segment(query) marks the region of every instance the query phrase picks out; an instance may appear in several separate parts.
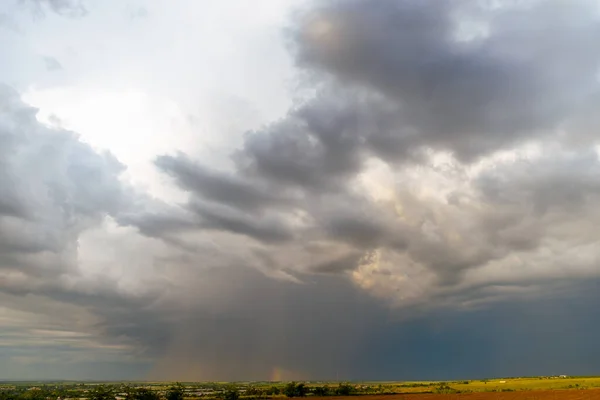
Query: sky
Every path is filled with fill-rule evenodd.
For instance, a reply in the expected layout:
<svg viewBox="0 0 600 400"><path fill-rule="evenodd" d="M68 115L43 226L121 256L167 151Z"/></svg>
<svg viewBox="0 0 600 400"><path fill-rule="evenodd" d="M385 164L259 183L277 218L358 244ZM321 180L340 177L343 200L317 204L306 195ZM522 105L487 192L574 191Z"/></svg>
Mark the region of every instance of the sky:
<svg viewBox="0 0 600 400"><path fill-rule="evenodd" d="M600 375L600 318L600 208L599 108L600 104L600 8L596 0L457 1L453 0L220 0L2 0L0 8L0 379L159 380L382 380L449 379L551 374Z"/></svg>

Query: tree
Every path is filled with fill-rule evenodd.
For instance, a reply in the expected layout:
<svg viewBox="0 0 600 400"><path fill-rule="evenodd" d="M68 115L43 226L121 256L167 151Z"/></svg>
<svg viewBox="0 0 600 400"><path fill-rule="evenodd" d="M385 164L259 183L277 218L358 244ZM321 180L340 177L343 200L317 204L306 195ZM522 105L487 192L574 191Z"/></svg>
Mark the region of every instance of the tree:
<svg viewBox="0 0 600 400"><path fill-rule="evenodd" d="M303 383L298 383L296 387L296 392L298 397L305 397L308 392L308 387Z"/></svg>
<svg viewBox="0 0 600 400"><path fill-rule="evenodd" d="M90 399L93 400L116 400L113 388L102 385L99 385L94 388L91 393Z"/></svg>
<svg viewBox="0 0 600 400"><path fill-rule="evenodd" d="M0 390L0 400L15 400L20 399L21 395L18 391L14 390Z"/></svg>
<svg viewBox="0 0 600 400"><path fill-rule="evenodd" d="M176 385L169 388L166 393L166 400L183 400L184 396L184 391L183 386L179 383L176 384Z"/></svg>
<svg viewBox="0 0 600 400"><path fill-rule="evenodd" d="M458 390L455 389L451 387L445 382L440 382L437 387L436 387L434 392L438 394L449 394L458 393Z"/></svg>
<svg viewBox="0 0 600 400"><path fill-rule="evenodd" d="M146 388L132 388L127 391L126 400L160 400L160 396L154 391L150 389Z"/></svg>
<svg viewBox="0 0 600 400"><path fill-rule="evenodd" d="M290 382L284 387L283 392L287 397L305 397L308 391L308 389L304 383L300 383Z"/></svg>
<svg viewBox="0 0 600 400"><path fill-rule="evenodd" d="M278 395L282 392L281 391L277 386L272 386L266 390L266 394L269 395Z"/></svg>
<svg viewBox="0 0 600 400"><path fill-rule="evenodd" d="M245 395L248 396L256 396L262 394L262 391L254 386L248 386L245 392Z"/></svg>
<svg viewBox="0 0 600 400"><path fill-rule="evenodd" d="M313 388L313 394L316 396L324 397L325 396L329 396L330 394L330 390L328 386L318 386Z"/></svg>
<svg viewBox="0 0 600 400"><path fill-rule="evenodd" d="M219 397L223 400L238 400L240 396L238 390L234 388L230 388L222 392L222 393Z"/></svg>
<svg viewBox="0 0 600 400"><path fill-rule="evenodd" d="M295 382L288 382L283 389L283 394L287 395L285 396L288 397L295 397L295 390L296 386Z"/></svg>
<svg viewBox="0 0 600 400"><path fill-rule="evenodd" d="M338 387L335 390L335 394L341 396L348 396L354 394L355 390L356 389L352 386L346 383L340 383Z"/></svg>

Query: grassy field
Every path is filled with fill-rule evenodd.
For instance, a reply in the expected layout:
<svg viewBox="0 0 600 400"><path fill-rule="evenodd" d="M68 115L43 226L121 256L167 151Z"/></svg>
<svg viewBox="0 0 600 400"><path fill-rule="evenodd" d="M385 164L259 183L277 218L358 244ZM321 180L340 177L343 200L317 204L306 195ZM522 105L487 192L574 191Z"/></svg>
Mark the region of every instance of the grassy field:
<svg viewBox="0 0 600 400"><path fill-rule="evenodd" d="M508 392L481 392L448 394L400 394L381 396L383 395L372 395L364 396L362 400L596 400L600 399L600 389L590 389L586 390L528 390ZM341 397L337 400L352 400L356 397ZM315 400L327 400L327 398L315 398Z"/></svg>
<svg viewBox="0 0 600 400"><path fill-rule="evenodd" d="M575 389L600 388L600 377L569 377L565 378L549 377L533 377L531 378L508 378L484 380L457 381L447 382L448 386L461 392L509 391L538 390ZM429 392L440 383L424 382L405 382L403 383L390 384L398 393L419 392Z"/></svg>

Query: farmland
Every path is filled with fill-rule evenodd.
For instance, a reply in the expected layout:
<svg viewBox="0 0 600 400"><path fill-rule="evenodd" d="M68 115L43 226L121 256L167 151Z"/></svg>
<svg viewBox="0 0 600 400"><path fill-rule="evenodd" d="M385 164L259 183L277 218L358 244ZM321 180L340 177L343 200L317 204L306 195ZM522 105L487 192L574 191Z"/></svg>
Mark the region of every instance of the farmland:
<svg viewBox="0 0 600 400"><path fill-rule="evenodd" d="M488 392L470 393L448 394L402 394L387 396L381 396L373 395L367 396L368 400L585 400L600 399L600 389L591 389L589 390L581 390L577 391L563 390L529 391L503 392ZM352 400L356 398L341 398L344 400Z"/></svg>
<svg viewBox="0 0 600 400"><path fill-rule="evenodd" d="M507 378L451 381L375 382L244 382L190 382L178 383L156 382L0 382L0 400L191 400L195 399L236 400L284 400L288 398L307 397L315 399L335 398L337 400L349 400L360 397L364 400L442 400L446 399L467 400L526 400L542 399L571 400L600 399L600 377L576 377L556 376L549 377Z"/></svg>

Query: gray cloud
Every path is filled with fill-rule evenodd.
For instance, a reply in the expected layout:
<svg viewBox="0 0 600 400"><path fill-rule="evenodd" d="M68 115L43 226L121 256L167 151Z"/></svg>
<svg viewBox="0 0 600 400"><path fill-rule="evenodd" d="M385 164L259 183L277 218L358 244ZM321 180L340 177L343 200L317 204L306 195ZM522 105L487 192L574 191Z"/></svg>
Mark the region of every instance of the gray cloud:
<svg viewBox="0 0 600 400"><path fill-rule="evenodd" d="M293 236L291 230L286 226L285 222L275 217L264 216L259 220L230 208L214 205L205 204L198 202L191 204L191 210L201 218L200 226L206 229L213 229L227 231L244 235L268 242L274 242L291 240Z"/></svg>
<svg viewBox="0 0 600 400"><path fill-rule="evenodd" d="M298 185L305 187L315 187L329 191L339 187L342 180L349 178L360 169L362 163L361 150L361 131L369 128L363 124L369 120L361 116L362 102L358 99L335 96L336 91L324 93L308 103L292 111L287 118L269 126L264 130L248 133L242 150L235 155L239 168L245 170L250 174L257 174L284 184Z"/></svg>
<svg viewBox="0 0 600 400"><path fill-rule="evenodd" d="M326 72L342 84L366 87L385 94L389 100L399 103L404 128L416 130L417 135L394 139L400 147L419 145L451 150L462 160L470 160L479 155L526 140L537 134L545 134L573 115L598 92L597 70L600 55L594 45L600 33L595 5L589 1L578 1L568 6L559 1L536 2L522 7L502 7L493 10L479 9L466 2L441 2L434 4L415 1L387 2L373 6L362 1L324 2L307 12L294 32L293 41L298 61L301 66ZM474 30L485 30L479 36L466 40L459 36L460 23ZM528 22L535 13L535 23Z"/></svg>
<svg viewBox="0 0 600 400"><path fill-rule="evenodd" d="M596 100L598 89L596 74L599 59L594 43L599 33L596 13L586 11L591 5L583 0L564 12L559 2L541 2L529 7L494 10L474 9L462 3L443 2L434 6L419 2L389 2L372 7L361 1L340 2L320 2L301 18L291 37L299 65L311 71L324 72L325 87L314 98L292 110L286 118L263 129L248 133L242 148L235 156L239 169L252 176L260 176L280 183L331 191L337 189L363 169L365 158L375 156L389 162L422 162L427 149L451 151L462 161L473 161L476 157L551 134L570 121L585 118L582 105ZM457 37L460 21L486 26L486 35L465 41ZM534 28L524 21L535 12L536 24Z"/></svg>
<svg viewBox="0 0 600 400"><path fill-rule="evenodd" d="M135 308L137 304L149 302L152 296L149 286L141 295L120 291L116 280L107 276L95 276L81 266L82 256L79 252L84 234L88 231L102 225L108 216L117 217L120 212L131 212L131 206L136 202L134 193L118 180L125 167L109 153L98 153L88 145L81 142L73 132L49 128L37 121L35 109L23 103L16 92L7 86L0 86L0 93L0 190L3 194L0 209L0 297L9 296L6 305L19 305L22 301L14 302L14 297L36 296L55 303L57 309L74 305L97 311L105 309ZM93 333L93 325L73 327L66 320L63 329L83 329L88 336L81 343L82 349L107 345L100 336ZM60 326L50 329L60 331ZM38 303L33 309L42 307ZM6 324L13 322L8 318Z"/></svg>
<svg viewBox="0 0 600 400"><path fill-rule="evenodd" d="M109 153L98 152L66 130L48 128L37 121L35 110L23 104L16 93L4 87L0 93L0 298L11 304L10 324L17 331L25 326L33 341L41 339L21 314L48 300L57 315L63 307L83 316L82 326L71 320L49 326L53 332L71 328L92 338L85 342L70 334L68 339L84 348L118 346L130 357L154 364L149 376L164 379L263 379L281 372L288 378L362 377L379 366L369 355L408 352L410 361L421 359L409 350L415 342L421 350L440 342L439 351L466 345L461 335L474 323L491 323L478 309L496 302L532 304L549 298L564 299L598 278L599 164L596 146L598 84L597 7L590 1L563 2L549 1L489 9L464 2L385 1L346 0L316 2L296 20L289 36L298 66L313 79L315 95L294 106L282 119L248 132L233 157L231 170L209 166L187 154L159 155L154 164L188 195L184 204L170 204L135 192L120 180L125 167ZM80 3L51 1L34 3L64 14ZM453 369L455 359L447 357L444 369L430 372L434 379ZM425 316L438 315L439 309L452 315L435 326ZM27 352L9 355L26 360ZM460 327L449 320L462 317ZM397 361L384 362L391 371ZM409 323L391 318L410 317ZM568 360L568 345L561 356Z"/></svg>
<svg viewBox="0 0 600 400"><path fill-rule="evenodd" d="M35 110L22 104L16 93L3 85L1 89L2 115L0 135L2 172L0 176L3 195L1 210L3 226L11 227L9 236L16 242L26 243L31 240L39 240L45 244L38 247L57 251L66 246L80 231L108 213L115 213L123 200L124 192L117 177L125 168L109 153L97 154L88 146L78 141L73 133L45 128L35 119Z"/></svg>
<svg viewBox="0 0 600 400"><path fill-rule="evenodd" d="M581 1L566 10L561 2L537 2L527 6L506 6L494 9L458 2L429 3L406 1L377 4L356 0L337 2L316 2L300 16L290 36L298 65L315 75L321 84L314 97L295 107L282 120L246 134L241 148L233 154L236 170L228 173L214 171L183 156L158 158L157 165L193 196L191 209L205 222L198 227L246 235L268 244L278 240L286 246L263 249L280 269L283 253L294 255L296 271L349 271L357 284L401 303L426 303L435 298L455 295L473 285L492 288L504 264L530 264L514 276L553 276L561 263L546 266L545 250L562 236L558 225L569 231L596 217L588 205L595 200L597 155L576 152L584 133L572 128L577 145L561 127L575 127L583 120L590 131L588 112L579 105L597 99L599 58L594 39L598 37L598 16L591 2ZM573 275L585 274L594 265L581 261ZM500 151L512 151L512 159Z"/></svg>
<svg viewBox="0 0 600 400"><path fill-rule="evenodd" d="M366 321L373 320L386 312L371 299L363 297L349 284L334 277L313 278L308 286L272 280L251 269L241 267L204 270L202 275L193 279L198 291L207 288L200 281L205 281L217 287L220 292L217 303L193 304L184 312L160 313L162 319L171 314L168 322L132 324L130 318L139 319L135 316L123 316L123 321L111 321L110 326L115 335L123 334L135 336L160 355L150 377L183 377L187 379L215 379L225 376L231 379L305 379L318 376L335 378L336 365L340 374L348 377L349 371L341 367L355 355L351 348L359 344L367 329ZM167 327L166 331L156 329L157 326ZM346 333L341 338L338 333L342 330ZM309 345L314 351L305 352Z"/></svg>
<svg viewBox="0 0 600 400"><path fill-rule="evenodd" d="M327 260L311 267L310 270L317 273L333 274L337 274L348 271L353 270L360 262L363 257L362 253L358 252L356 253L347 255L340 258L336 258L332 260Z"/></svg>
<svg viewBox="0 0 600 400"><path fill-rule="evenodd" d="M550 243L557 250L573 252L579 246L588 246L592 227L599 216L592 208L597 200L597 180L598 156L593 152L584 153L566 150L549 143L537 150L537 154L517 153L516 160L493 160L486 166L469 166L450 160L449 168L432 164L419 166L414 177L408 169L394 172L398 183L389 186L392 196L378 202L349 187L335 194L321 192L316 188L306 188L301 200L279 208L280 221L296 221L298 215L303 216L295 225L269 225L269 219L251 217L242 209L198 203L190 208L206 221L199 228L247 235L267 244L283 240L277 248L264 248L262 264L268 261L270 270L291 268L297 272L350 273L357 284L401 305L419 304L427 307L454 299L464 302L484 300L495 292L498 284L529 282L532 276L542 281L557 279L568 266L572 280L593 274L595 258L572 264L558 259L550 261L545 254ZM521 265L519 269L507 274L506 265ZM588 250L594 254L599 250L590 243ZM419 192L437 190L434 197ZM228 239L214 238L225 247ZM570 242L559 242L568 235Z"/></svg>
<svg viewBox="0 0 600 400"><path fill-rule="evenodd" d="M194 163L182 153L175 157L169 156L159 156L155 163L162 171L174 177L180 186L200 197L210 201L226 204L249 211L256 212L263 208L275 206L286 201L279 193L272 193L276 190L259 184L261 182L248 182L237 176L216 171Z"/></svg>
<svg viewBox="0 0 600 400"><path fill-rule="evenodd" d="M536 162L522 160L513 166L490 171L479 178L478 184L485 196L486 200L494 204L501 204L523 209L530 207L541 217L548 212L557 211L576 212L582 210L590 200L599 194L600 190L598 176L599 170L598 153L594 150L567 152L549 148L546 155Z"/></svg>

